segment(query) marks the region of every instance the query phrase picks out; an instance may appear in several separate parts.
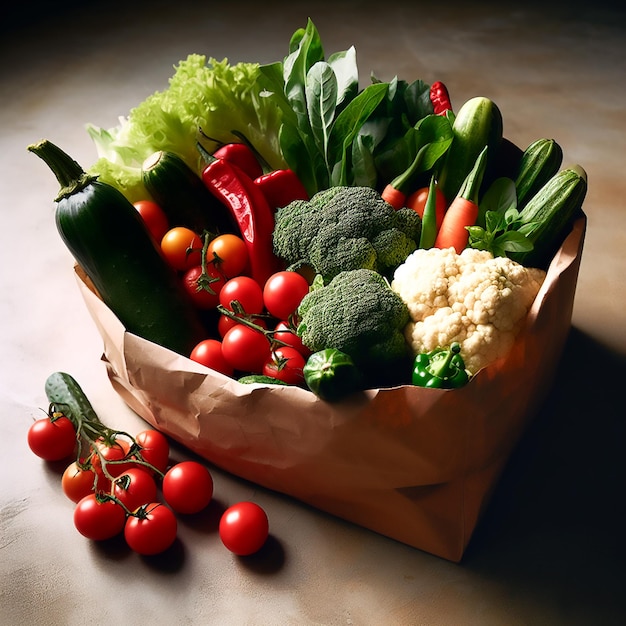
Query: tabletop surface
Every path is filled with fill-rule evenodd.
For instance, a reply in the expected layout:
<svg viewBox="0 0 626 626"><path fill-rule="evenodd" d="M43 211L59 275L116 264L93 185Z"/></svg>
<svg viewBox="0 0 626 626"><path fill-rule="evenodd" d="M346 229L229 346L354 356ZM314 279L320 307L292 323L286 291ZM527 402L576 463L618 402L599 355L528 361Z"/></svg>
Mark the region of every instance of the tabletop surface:
<svg viewBox="0 0 626 626"><path fill-rule="evenodd" d="M332 2L224 3L71 3L65 12L29 16L25 8L3 25L0 43L0 192L2 216L2 375L0 382L2 445L0 624L30 624L254 624L534 626L606 626L626 623L624 527L626 474L623 381L626 370L626 214L624 168L626 149L626 13L608 3L474 3ZM84 124L111 127L149 94L165 88L174 66L191 52L236 61L272 62L284 58L291 34L309 18L313 18L328 52L355 46L362 80L372 72L381 79L444 80L457 104L479 94L492 98L502 110L506 137L523 146L540 137L553 137L562 145L567 163L580 163L589 173L589 190L585 204L588 223L570 333L551 391L515 450L460 564L440 559L213 468L216 503L204 514L180 524L178 547L161 558L143 559L118 543L102 545L83 539L72 525L72 505L60 489L61 467L39 461L26 446L26 430L48 405L42 384L52 371L68 371L79 381L101 418L110 426L133 432L145 425L111 388L102 360L102 341L77 289L69 254L55 229L53 201L58 185L48 170L25 146L46 137L88 166L97 156ZM249 499L263 505L270 519L271 541L255 558L238 559L221 545L216 531L217 505ZM173 458L182 459L192 455L173 442Z"/></svg>

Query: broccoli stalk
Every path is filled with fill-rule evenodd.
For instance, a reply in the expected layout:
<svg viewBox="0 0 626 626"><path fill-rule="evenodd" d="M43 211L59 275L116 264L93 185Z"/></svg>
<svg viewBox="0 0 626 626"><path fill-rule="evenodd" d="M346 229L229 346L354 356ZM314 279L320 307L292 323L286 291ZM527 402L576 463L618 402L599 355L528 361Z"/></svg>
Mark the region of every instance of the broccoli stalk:
<svg viewBox="0 0 626 626"><path fill-rule="evenodd" d="M274 252L292 268L308 265L327 282L343 271L359 269L370 269L390 278L395 270L418 246L421 230L421 220L416 212L406 208L397 211L384 201L376 190L366 187L343 186L330 188L317 193L309 201L297 200L276 212L273 240Z"/></svg>

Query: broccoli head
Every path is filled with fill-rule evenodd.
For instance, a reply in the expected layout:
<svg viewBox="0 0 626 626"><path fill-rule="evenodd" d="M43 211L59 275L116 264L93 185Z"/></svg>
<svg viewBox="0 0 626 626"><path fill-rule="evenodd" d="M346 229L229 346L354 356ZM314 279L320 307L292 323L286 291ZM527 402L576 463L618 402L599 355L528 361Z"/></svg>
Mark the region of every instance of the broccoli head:
<svg viewBox="0 0 626 626"><path fill-rule="evenodd" d="M314 352L329 348L335 348L349 355L370 383L385 383L397 374L396 369L404 367L408 371L406 360L410 355L409 347L404 336L404 329L409 320L409 311L402 299L392 291L388 282L382 275L369 269L359 269L340 272L327 284L313 288L303 299L298 309L299 323L297 331L304 344Z"/></svg>
<svg viewBox="0 0 626 626"><path fill-rule="evenodd" d="M416 212L406 208L395 211L373 188L353 186L337 186L318 192L309 201L297 200L276 212L273 238L274 252L290 266L309 265L327 281L343 271L358 269L373 270L389 278L393 275L393 271L418 247L421 230L421 220Z"/></svg>

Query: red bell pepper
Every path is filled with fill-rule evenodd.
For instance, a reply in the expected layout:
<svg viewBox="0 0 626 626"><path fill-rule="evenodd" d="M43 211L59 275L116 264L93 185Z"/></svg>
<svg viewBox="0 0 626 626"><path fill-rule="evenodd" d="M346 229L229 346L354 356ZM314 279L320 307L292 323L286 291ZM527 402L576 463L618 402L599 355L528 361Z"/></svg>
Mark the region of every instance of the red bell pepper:
<svg viewBox="0 0 626 626"><path fill-rule="evenodd" d="M218 198L227 207L237 223L247 247L252 277L262 286L272 274L284 268L282 261L274 254L272 238L274 227L274 212L261 190L242 169L224 159L215 159L206 166L202 173L202 180L212 194Z"/></svg>
<svg viewBox="0 0 626 626"><path fill-rule="evenodd" d="M261 189L272 209L276 209L284 207L294 200L309 200L309 195L294 171L290 169L278 169L261 175L254 180L255 185Z"/></svg>

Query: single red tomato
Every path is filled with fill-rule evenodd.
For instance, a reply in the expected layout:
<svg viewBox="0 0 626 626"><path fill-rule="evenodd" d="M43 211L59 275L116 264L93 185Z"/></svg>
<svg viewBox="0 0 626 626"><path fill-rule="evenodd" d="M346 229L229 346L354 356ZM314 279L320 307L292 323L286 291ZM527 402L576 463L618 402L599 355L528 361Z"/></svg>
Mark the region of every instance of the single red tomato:
<svg viewBox="0 0 626 626"><path fill-rule="evenodd" d="M192 230L186 227L176 226L166 232L161 240L160 245L163 254L167 262L177 271L184 271L190 268L201 264L203 242L200 236Z"/></svg>
<svg viewBox="0 0 626 626"><path fill-rule="evenodd" d="M423 187L410 194L406 202L406 206L417 212L422 219L425 207L429 192L429 187ZM440 226L447 208L447 201L442 191L436 186L436 201L435 205L436 209L436 225L438 230Z"/></svg>
<svg viewBox="0 0 626 626"><path fill-rule="evenodd" d="M109 499L104 499L92 492L80 500L76 505L73 516L74 524L79 533L89 539L99 541L109 539L117 535L123 530L126 519L126 514L123 508L117 503Z"/></svg>
<svg viewBox="0 0 626 626"><path fill-rule="evenodd" d="M109 488L109 483L97 477L96 473L87 467L82 467L74 460L65 470L62 476L62 489L65 495L76 504L84 497L97 490L101 491L105 491Z"/></svg>
<svg viewBox="0 0 626 626"><path fill-rule="evenodd" d="M140 200L133 203L135 207L141 216L148 230L156 242L160 242L169 228L168 218L160 205L150 200Z"/></svg>
<svg viewBox="0 0 626 626"><path fill-rule="evenodd" d="M175 465L168 470L163 479L162 486L163 497L169 506L178 513L191 514L201 511L210 503L213 493L213 479L208 469L203 465L195 461L183 461Z"/></svg>
<svg viewBox="0 0 626 626"><path fill-rule="evenodd" d="M225 335L222 340L222 351L225 358L235 370L250 372L260 373L270 353L271 349L270 341L263 333L243 324L235 324Z"/></svg>
<svg viewBox="0 0 626 626"><path fill-rule="evenodd" d="M190 355L190 359L206 366L227 376L233 376L234 369L224 356L222 349L222 342L216 339L209 338L198 343L193 349Z"/></svg>
<svg viewBox="0 0 626 626"><path fill-rule="evenodd" d="M131 443L126 439L118 436L114 441L108 442L101 439L96 440L92 446L93 451L91 458L91 462L93 469L97 474L106 476L102 466L105 465L107 471L113 477L117 477L134 465L131 450Z"/></svg>
<svg viewBox="0 0 626 626"><path fill-rule="evenodd" d="M263 292L261 287L255 280L248 276L237 276L228 280L221 289L219 296L219 301L222 306L230 310L235 310L232 304L233 299L238 301L246 314L257 314L262 313L264 309Z"/></svg>
<svg viewBox="0 0 626 626"><path fill-rule="evenodd" d="M298 272L285 270L276 273L269 277L264 286L263 291L263 299L265 307L270 314L279 319L288 319L297 309L302 299L309 291L309 282Z"/></svg>
<svg viewBox="0 0 626 626"><path fill-rule="evenodd" d="M209 263L206 267L206 273L204 273L201 265L194 266L186 270L182 278L184 288L191 298L192 302L200 309L206 310L215 309L219 303L219 294L226 281L224 277L215 266Z"/></svg>
<svg viewBox="0 0 626 626"><path fill-rule="evenodd" d="M248 266L249 258L246 244L242 238L234 234L227 233L219 235L209 242L207 250L207 261L215 265L220 272L229 279L240 275L244 273Z"/></svg>
<svg viewBox="0 0 626 626"><path fill-rule="evenodd" d="M170 446L167 437L159 431L154 429L147 429L138 433L135 438L135 442L139 447L139 452L141 459L154 467L163 474L166 470L169 462Z"/></svg>
<svg viewBox="0 0 626 626"><path fill-rule="evenodd" d="M244 556L257 552L265 543L269 534L269 523L267 515L260 506L252 502L245 501L233 505L226 510L220 519L219 528L219 535L226 548L237 555Z"/></svg>
<svg viewBox="0 0 626 626"><path fill-rule="evenodd" d="M291 385L301 385L304 381L303 369L306 363L306 359L297 349L290 347L279 347L272 351L265 363L262 370L262 374L279 380Z"/></svg>
<svg viewBox="0 0 626 626"><path fill-rule="evenodd" d="M159 502L153 502L142 506L133 515L129 516L124 527L124 537L129 547L135 552L142 555L154 555L165 551L175 542L177 534L177 520L171 509Z"/></svg>
<svg viewBox="0 0 626 626"><path fill-rule="evenodd" d="M131 512L143 505L153 502L157 496L157 486L152 474L147 470L139 467L129 469L114 480L113 487L113 494Z"/></svg>
<svg viewBox="0 0 626 626"><path fill-rule="evenodd" d="M277 340L297 350L305 357L311 356L312 352L308 347L304 345L301 339L291 327L288 322L283 320L276 325L274 330L273 337Z"/></svg>
<svg viewBox="0 0 626 626"><path fill-rule="evenodd" d="M73 455L77 444L77 436L75 428L71 420L64 416L51 418L47 417L39 419L32 423L28 430L27 441L32 452L38 457L47 461L57 461L69 458Z"/></svg>

